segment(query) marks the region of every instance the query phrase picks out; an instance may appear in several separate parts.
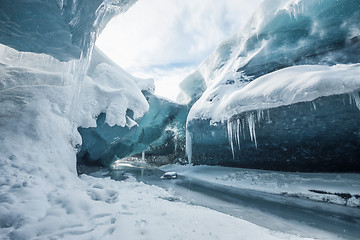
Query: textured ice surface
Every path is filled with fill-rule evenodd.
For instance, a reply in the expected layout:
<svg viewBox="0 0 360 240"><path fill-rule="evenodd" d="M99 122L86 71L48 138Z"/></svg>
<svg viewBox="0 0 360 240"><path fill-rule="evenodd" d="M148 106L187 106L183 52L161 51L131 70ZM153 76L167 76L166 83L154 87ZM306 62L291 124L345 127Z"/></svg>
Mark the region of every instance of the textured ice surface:
<svg viewBox="0 0 360 240"><path fill-rule="evenodd" d="M95 40L98 33L115 14L125 11L137 1L135 0L112 0L108 1L96 0L92 1L82 0L54 0L50 1L44 0L39 1L31 0L26 1L22 0L2 0L0 4L0 43L7 45L20 51L23 51L48 54L62 61L67 61L73 59L79 59L82 52L87 51L92 49L91 45Z"/></svg>

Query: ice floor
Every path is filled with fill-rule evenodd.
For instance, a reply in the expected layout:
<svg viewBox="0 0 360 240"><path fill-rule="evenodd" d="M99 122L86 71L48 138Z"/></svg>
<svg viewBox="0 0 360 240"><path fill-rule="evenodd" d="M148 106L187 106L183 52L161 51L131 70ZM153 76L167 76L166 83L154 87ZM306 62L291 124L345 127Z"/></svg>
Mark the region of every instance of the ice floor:
<svg viewBox="0 0 360 240"><path fill-rule="evenodd" d="M264 192L272 193L324 202L328 202L346 206L360 208L360 174L336 173L315 173L283 172L236 168L212 166L184 166L175 164L164 166L161 169L165 171L175 171L179 174L209 182L245 189L249 189Z"/></svg>

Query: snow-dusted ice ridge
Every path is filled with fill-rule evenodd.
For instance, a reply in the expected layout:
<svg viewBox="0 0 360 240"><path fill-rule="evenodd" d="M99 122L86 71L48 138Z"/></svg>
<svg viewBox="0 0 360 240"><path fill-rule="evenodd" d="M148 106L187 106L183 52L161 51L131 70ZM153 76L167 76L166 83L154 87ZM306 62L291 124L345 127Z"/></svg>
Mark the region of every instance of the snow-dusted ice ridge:
<svg viewBox="0 0 360 240"><path fill-rule="evenodd" d="M356 0L341 1L333 0L324 1L314 0L302 0L298 1L282 0L266 0L259 7L241 31L220 45L201 65L198 69L184 80L183 91L192 101L197 100L200 96L193 93L185 82L194 84L193 89L204 89L205 84L208 93L202 98L208 98L210 91L213 96L217 95L221 98L223 89L227 88L226 82L234 82L233 88L243 88L243 82L251 81L261 76L280 69L296 65L306 65L313 64L328 65L356 63L360 61L359 56L360 32L358 23L360 19L360 3Z"/></svg>

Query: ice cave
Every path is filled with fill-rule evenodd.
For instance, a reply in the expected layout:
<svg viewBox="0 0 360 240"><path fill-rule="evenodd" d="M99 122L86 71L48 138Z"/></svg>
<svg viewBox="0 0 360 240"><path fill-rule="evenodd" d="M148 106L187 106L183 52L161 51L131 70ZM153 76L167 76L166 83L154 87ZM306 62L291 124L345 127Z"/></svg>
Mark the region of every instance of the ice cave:
<svg viewBox="0 0 360 240"><path fill-rule="evenodd" d="M0 0L0 239L20 240L25 239L357 239L360 235L360 56L360 0L260 0L247 22L225 39L191 72L180 83L180 93L177 102L157 96L153 79L134 76L120 66L94 44L111 19L128 12L146 0ZM153 0L153 5L175 6L172 11L182 4L202 7L193 11L204 11L214 5L215 12L223 4L235 4L236 0L218 1L169 1ZM246 8L250 2L238 1ZM193 14L190 8L186 8L186 14Z"/></svg>

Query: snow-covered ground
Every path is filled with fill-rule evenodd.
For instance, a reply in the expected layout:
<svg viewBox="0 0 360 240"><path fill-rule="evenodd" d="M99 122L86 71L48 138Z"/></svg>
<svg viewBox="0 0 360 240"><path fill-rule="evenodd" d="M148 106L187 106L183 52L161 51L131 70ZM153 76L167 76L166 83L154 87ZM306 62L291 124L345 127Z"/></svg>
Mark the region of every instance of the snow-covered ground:
<svg viewBox="0 0 360 240"><path fill-rule="evenodd" d="M297 197L319 201L360 208L360 174L336 173L316 173L282 172L235 168L215 166L197 166L170 164L160 168L165 171L174 171L181 175L205 181L244 189L248 189L265 192L284 195L291 197Z"/></svg>
<svg viewBox="0 0 360 240"><path fill-rule="evenodd" d="M1 207L1 219L2 227L0 231L0 239L132 239L275 239L304 239L299 237L268 230L247 222L206 208L189 205L184 203L171 201L171 194L160 188L137 182L131 178L125 182L118 182L113 180L91 177L83 174L77 181L62 187L59 183L58 189L47 189L41 184L41 188L32 186L26 191L22 186L14 187L12 191L2 195L2 200L12 196L13 205L20 201L18 210L26 211L32 214L33 219L19 220L9 212L5 212ZM41 196L43 192L47 192L47 199L38 198L26 199L37 194ZM5 226L12 221L17 224L10 226ZM23 201L14 197L24 196ZM25 193L32 190L31 194Z"/></svg>

